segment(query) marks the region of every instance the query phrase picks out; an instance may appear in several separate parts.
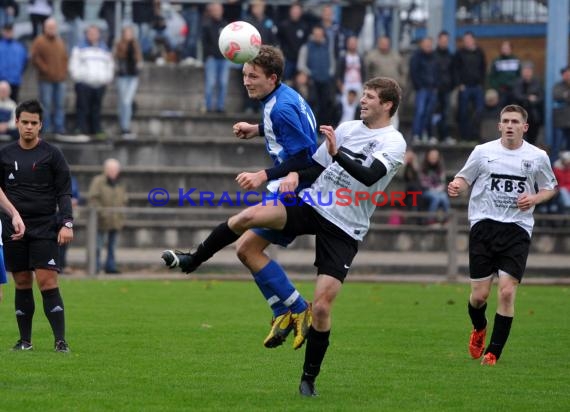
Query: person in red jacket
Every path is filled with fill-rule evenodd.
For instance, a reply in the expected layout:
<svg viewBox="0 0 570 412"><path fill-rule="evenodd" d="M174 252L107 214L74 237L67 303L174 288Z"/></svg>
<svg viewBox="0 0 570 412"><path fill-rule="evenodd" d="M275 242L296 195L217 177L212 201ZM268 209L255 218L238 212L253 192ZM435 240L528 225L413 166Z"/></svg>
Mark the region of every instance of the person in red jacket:
<svg viewBox="0 0 570 412"><path fill-rule="evenodd" d="M558 201L561 213L570 213L570 151L565 151L560 154L560 160L555 163L553 170L558 183Z"/></svg>

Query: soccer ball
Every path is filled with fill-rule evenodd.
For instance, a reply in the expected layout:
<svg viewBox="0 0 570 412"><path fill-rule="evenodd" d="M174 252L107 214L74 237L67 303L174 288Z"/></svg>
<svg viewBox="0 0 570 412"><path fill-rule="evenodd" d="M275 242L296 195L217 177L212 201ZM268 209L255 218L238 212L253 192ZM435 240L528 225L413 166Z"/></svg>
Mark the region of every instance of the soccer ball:
<svg viewBox="0 0 570 412"><path fill-rule="evenodd" d="M229 24L221 31L218 43L220 51L225 58L237 64L243 64L255 58L259 52L261 44L261 37L257 29L249 23L242 21L236 21Z"/></svg>

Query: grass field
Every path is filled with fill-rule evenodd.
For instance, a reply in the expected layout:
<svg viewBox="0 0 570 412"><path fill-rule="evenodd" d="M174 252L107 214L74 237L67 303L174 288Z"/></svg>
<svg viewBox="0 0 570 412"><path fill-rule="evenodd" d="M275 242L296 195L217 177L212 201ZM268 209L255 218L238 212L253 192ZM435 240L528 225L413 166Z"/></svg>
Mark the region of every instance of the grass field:
<svg viewBox="0 0 570 412"><path fill-rule="evenodd" d="M32 352L16 353L8 350L18 337L13 311L13 284L5 288L6 299L0 306L0 344L3 349L0 384L0 411L180 411L184 410L243 411L433 411L449 410L560 411L569 409L570 377L570 326L569 315L570 289L566 287L543 287L523 285L519 291L517 309L510 340L499 363L493 368L481 366L467 355L467 343L470 326L466 314L467 285L345 284L334 311L331 343L317 386L320 396L314 399L301 398L296 392L305 350L293 351L290 339L285 346L270 351L260 344L268 330L269 312L253 283L196 281L100 281L63 279L61 285L67 312L68 340L73 353L65 355L53 352L53 341L37 290ZM307 297L312 295L313 283L300 283L299 288ZM496 302L492 299L487 317L492 318Z"/></svg>

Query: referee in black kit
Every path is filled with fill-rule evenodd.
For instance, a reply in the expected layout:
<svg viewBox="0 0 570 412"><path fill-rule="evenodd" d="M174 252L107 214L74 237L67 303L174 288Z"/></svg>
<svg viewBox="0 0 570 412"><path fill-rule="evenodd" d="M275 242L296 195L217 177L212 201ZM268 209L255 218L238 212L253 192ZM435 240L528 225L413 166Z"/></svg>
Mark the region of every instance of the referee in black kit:
<svg viewBox="0 0 570 412"><path fill-rule="evenodd" d="M69 352L69 347L65 340L65 328L64 305L58 286L57 275L60 269L58 265L58 249L60 245L69 243L73 238L73 223L71 201L71 180L69 167L61 151L40 138L40 132L42 125L42 106L37 100L28 100L19 104L16 109L16 123L19 133L19 140L9 144L0 149L0 185L8 198L20 213L27 229L22 240L11 240L12 229L10 218L4 214L0 214L4 229L3 234L6 268L11 271L15 282L15 310L20 338L12 349L24 351L32 349L31 331L35 305L32 289L34 272L42 296L44 311L52 328L55 340L54 348L56 352Z"/></svg>

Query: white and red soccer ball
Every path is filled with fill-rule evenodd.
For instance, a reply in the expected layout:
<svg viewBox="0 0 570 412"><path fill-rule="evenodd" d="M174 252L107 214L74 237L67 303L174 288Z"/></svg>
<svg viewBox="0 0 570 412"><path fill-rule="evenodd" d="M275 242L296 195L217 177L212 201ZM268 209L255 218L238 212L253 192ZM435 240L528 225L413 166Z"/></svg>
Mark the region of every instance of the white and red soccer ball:
<svg viewBox="0 0 570 412"><path fill-rule="evenodd" d="M256 57L259 52L262 42L261 37L257 29L249 23L242 21L236 21L228 24L221 32L218 43L220 51L225 58L237 64L242 64L252 60Z"/></svg>

